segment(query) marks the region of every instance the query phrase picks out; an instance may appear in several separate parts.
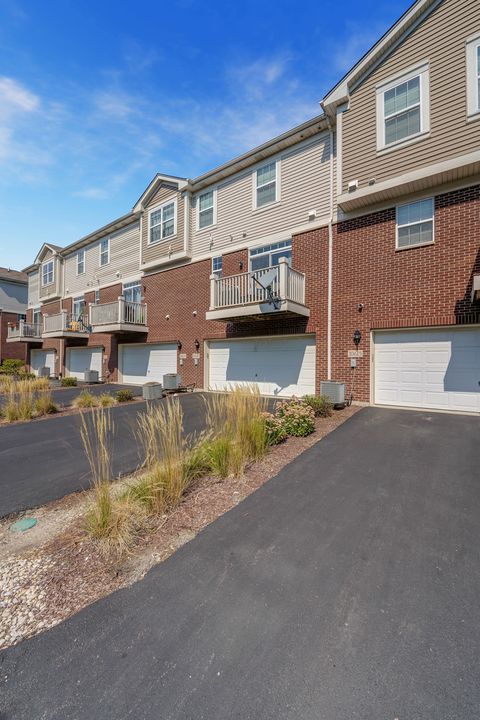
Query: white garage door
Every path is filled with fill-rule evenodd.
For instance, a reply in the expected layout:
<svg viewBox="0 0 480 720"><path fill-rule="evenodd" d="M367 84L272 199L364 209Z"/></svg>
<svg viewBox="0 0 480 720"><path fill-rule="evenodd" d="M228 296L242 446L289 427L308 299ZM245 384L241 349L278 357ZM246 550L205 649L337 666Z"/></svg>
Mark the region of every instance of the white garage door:
<svg viewBox="0 0 480 720"><path fill-rule="evenodd" d="M375 334L375 402L379 404L444 409L464 411L480 411L480 329L469 329L424 330L418 331L380 332Z"/></svg>
<svg viewBox="0 0 480 720"><path fill-rule="evenodd" d="M94 370L98 371L100 380L102 377L102 359L103 353L102 348L67 348L66 353L66 374L81 380L85 380L85 371Z"/></svg>
<svg viewBox="0 0 480 720"><path fill-rule="evenodd" d="M39 368L44 367L49 367L51 376L55 376L55 364L56 354L55 350L45 350L37 349L35 350L31 350L30 363L31 361L31 371L38 375Z"/></svg>
<svg viewBox="0 0 480 720"><path fill-rule="evenodd" d="M262 394L288 397L294 395L300 396L315 393L315 362L316 350L314 337L277 337L273 338L240 340L210 341L208 352L208 387L213 390L227 390L235 386L256 385Z"/></svg>
<svg viewBox="0 0 480 720"><path fill-rule="evenodd" d="M121 382L140 385L150 381L163 382L163 374L177 373L177 346L173 343L165 343L161 344L137 344L120 346L119 353Z"/></svg>

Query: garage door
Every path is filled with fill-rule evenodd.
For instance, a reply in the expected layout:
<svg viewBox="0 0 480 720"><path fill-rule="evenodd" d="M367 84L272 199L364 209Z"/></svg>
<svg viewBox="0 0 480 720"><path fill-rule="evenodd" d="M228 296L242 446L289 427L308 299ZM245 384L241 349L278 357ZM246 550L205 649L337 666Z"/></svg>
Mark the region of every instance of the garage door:
<svg viewBox="0 0 480 720"><path fill-rule="evenodd" d="M66 374L75 377L80 380L85 380L85 371L94 370L98 371L100 380L102 377L102 359L103 353L102 348L67 348L66 353Z"/></svg>
<svg viewBox="0 0 480 720"><path fill-rule="evenodd" d="M314 337L278 337L273 338L221 341L210 341L208 352L208 383L211 390L226 390L232 387L249 384L257 386L262 394L288 397L294 395L300 396L315 392L315 357L316 353Z"/></svg>
<svg viewBox="0 0 480 720"><path fill-rule="evenodd" d="M31 350L30 364L31 362L31 371L38 375L39 368L44 367L49 367L51 376L55 376L55 364L56 354L55 350L47 350L35 349L37 350Z"/></svg>
<svg viewBox="0 0 480 720"><path fill-rule="evenodd" d="M162 382L164 374L177 372L177 346L173 343L165 343L161 344L140 344L120 346L120 370L121 382L131 384L143 384L149 381L155 381Z"/></svg>
<svg viewBox="0 0 480 720"><path fill-rule="evenodd" d="M383 405L392 405L468 411L480 411L480 329L465 329L380 332L375 334L375 403Z"/></svg>

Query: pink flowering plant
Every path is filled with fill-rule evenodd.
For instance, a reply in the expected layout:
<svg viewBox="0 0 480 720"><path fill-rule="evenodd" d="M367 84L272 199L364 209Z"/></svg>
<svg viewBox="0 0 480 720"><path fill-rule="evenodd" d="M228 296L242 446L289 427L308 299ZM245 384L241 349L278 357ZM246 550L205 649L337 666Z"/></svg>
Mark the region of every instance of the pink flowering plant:
<svg viewBox="0 0 480 720"><path fill-rule="evenodd" d="M284 441L289 436L284 426L282 418L277 417L271 413L265 412L263 415L267 437L267 441L269 445L275 445Z"/></svg>
<svg viewBox="0 0 480 720"><path fill-rule="evenodd" d="M277 406L276 413L276 417L280 420L288 436L304 437L315 431L315 412L312 407L303 400L299 398L293 397L292 399L282 402Z"/></svg>

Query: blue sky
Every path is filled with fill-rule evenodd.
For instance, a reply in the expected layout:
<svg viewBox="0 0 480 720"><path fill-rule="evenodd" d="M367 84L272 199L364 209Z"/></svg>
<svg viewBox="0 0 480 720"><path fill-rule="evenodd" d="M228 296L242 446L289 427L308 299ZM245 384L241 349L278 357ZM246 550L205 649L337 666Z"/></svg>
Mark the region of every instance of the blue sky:
<svg viewBox="0 0 480 720"><path fill-rule="evenodd" d="M182 0L133 2L98 0L0 0L0 265L21 268L32 262L43 241L64 246L129 211L156 172L193 177L320 112L319 99L408 7L408 0L316 0L271 0L213 1Z"/></svg>

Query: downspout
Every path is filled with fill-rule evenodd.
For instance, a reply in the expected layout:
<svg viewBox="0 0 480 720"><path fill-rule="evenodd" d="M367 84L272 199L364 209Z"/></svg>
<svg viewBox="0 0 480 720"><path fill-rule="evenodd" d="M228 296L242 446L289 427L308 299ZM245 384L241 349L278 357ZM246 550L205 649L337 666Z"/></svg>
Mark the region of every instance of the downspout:
<svg viewBox="0 0 480 720"><path fill-rule="evenodd" d="M329 133L330 157L329 198L328 242L328 269L327 292L327 379L332 380L332 294L333 258L333 226L334 204L334 191L333 187L334 179L334 133L331 119L327 118Z"/></svg>

